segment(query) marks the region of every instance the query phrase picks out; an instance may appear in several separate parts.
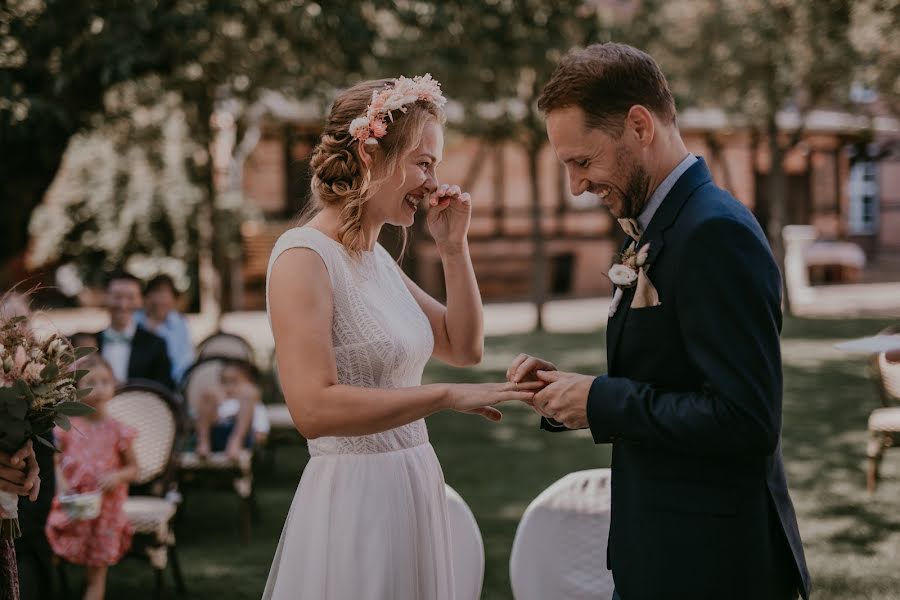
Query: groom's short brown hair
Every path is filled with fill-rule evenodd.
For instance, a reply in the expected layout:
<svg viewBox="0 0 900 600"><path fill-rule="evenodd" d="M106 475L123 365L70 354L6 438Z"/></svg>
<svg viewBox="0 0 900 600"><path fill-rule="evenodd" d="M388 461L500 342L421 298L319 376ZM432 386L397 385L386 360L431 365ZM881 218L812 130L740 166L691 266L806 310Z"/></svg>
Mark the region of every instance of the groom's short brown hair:
<svg viewBox="0 0 900 600"><path fill-rule="evenodd" d="M653 58L641 50L624 44L609 42L570 50L562 59L538 99L538 108L545 114L557 109L577 106L585 112L586 126L604 131L617 138L623 132L625 116L633 105L642 105L665 121L674 123L676 116L674 99L664 75Z"/></svg>

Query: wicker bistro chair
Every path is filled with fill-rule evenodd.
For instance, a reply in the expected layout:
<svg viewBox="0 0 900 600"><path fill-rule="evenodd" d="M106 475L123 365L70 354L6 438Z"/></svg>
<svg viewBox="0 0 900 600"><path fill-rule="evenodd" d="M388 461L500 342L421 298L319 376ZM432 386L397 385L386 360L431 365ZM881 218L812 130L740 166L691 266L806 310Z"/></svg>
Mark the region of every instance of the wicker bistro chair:
<svg viewBox="0 0 900 600"><path fill-rule="evenodd" d="M510 557L510 576L513 595L516 600L542 600L552 598L607 600L612 596L614 586L611 572L597 566L605 565L610 516L611 473L609 469L594 469L570 473L551 485L528 506L517 529Z"/></svg>
<svg viewBox="0 0 900 600"><path fill-rule="evenodd" d="M206 358L213 357L225 357L245 360L254 364L254 351L251 345L243 338L237 335L219 331L212 334L201 342L197 348L197 361L199 362Z"/></svg>
<svg viewBox="0 0 900 600"><path fill-rule="evenodd" d="M879 469L881 460L886 449L897 445L900 440L900 363L892 363L887 361L885 353L881 353L873 357L873 370L876 375L876 379L882 404L882 408L875 409L870 415L868 422L870 437L867 448L868 465L867 472L867 489L870 494L874 493L879 476ZM895 329L881 333L896 333Z"/></svg>
<svg viewBox="0 0 900 600"><path fill-rule="evenodd" d="M220 487L229 486L235 491L240 500L241 529L244 540L249 540L252 522L257 516L256 502L254 490L254 450L244 449L237 460L230 460L224 452L213 452L203 460L193 451L182 451L177 458L179 486L186 495L190 486ZM207 356L196 363L188 370L183 379L183 394L188 414L196 414L196 408L203 390L219 381L224 360L241 360L237 357L229 356Z"/></svg>
<svg viewBox="0 0 900 600"><path fill-rule="evenodd" d="M172 524L178 508L178 495L174 491L174 457L181 442L183 421L178 403L166 389L152 382L127 384L121 387L107 406L109 415L137 430L134 449L138 464L138 477L132 486L148 490L148 495L129 496L124 505L125 512L134 529L134 539L130 553L147 558L155 572L156 582L156 598L163 598L163 572L170 563L178 593L185 594L185 586L176 551L176 542Z"/></svg>

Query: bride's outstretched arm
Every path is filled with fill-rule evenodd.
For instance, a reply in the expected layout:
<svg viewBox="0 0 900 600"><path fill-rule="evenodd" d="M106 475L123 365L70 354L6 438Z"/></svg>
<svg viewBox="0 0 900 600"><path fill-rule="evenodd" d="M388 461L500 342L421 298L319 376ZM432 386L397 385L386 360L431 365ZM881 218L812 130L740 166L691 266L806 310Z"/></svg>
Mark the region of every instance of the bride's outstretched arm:
<svg viewBox="0 0 900 600"><path fill-rule="evenodd" d="M275 340L280 381L291 416L300 433L309 439L325 436L354 436L371 434L401 426L442 410L473 412L497 421L501 414L491 405L510 400L530 401L534 396L527 384L502 383L494 384L436 384L397 389L378 389L339 384L332 341L333 300L330 282L326 268L319 256L311 250L296 248L284 252L275 262L269 283L269 306Z"/></svg>
<svg viewBox="0 0 900 600"><path fill-rule="evenodd" d="M434 357L454 366L469 366L480 363L483 353L484 339L482 302L470 255L467 236L471 215L471 202L469 194L461 192L458 186L444 186L440 188L428 212L428 226L434 238L442 263L447 294L447 303L446 307L425 292L409 278L403 275L407 286L429 319L435 338Z"/></svg>

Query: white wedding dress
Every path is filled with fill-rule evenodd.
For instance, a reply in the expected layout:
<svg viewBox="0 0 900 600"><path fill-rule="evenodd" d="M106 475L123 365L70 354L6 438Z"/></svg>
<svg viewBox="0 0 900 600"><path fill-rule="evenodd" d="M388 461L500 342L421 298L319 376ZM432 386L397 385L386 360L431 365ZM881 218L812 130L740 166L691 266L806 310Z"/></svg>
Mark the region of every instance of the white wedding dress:
<svg viewBox="0 0 900 600"><path fill-rule="evenodd" d="M442 470L430 444L424 419L385 432L357 437L324 437L309 441L310 459L302 475L279 542L262 600L453 600L454 592L447 505ZM331 279L334 306L332 336L339 383L358 387L393 388L420 386L422 372L433 350L433 335L429 322L401 278L399 266L382 246L353 259L341 244L311 226L288 230L278 239L270 258L268 274L279 255L291 248L310 248L322 258Z"/></svg>

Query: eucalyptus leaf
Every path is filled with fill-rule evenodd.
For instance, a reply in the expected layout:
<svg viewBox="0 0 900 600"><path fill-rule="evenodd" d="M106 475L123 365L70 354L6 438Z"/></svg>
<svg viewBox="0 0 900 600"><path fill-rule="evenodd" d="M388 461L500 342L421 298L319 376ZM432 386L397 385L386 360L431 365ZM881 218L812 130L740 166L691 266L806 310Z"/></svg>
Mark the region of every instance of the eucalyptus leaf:
<svg viewBox="0 0 900 600"><path fill-rule="evenodd" d="M76 391L76 400L81 400L88 396L91 392L93 388L81 388Z"/></svg>
<svg viewBox="0 0 900 600"><path fill-rule="evenodd" d="M54 416L54 423L65 431L69 431L71 428L71 423L67 416L62 414L58 414Z"/></svg>
<svg viewBox="0 0 900 600"><path fill-rule="evenodd" d="M4 402L4 401L17 398L21 396L17 389L13 387L0 387L0 403Z"/></svg>
<svg viewBox="0 0 900 600"><path fill-rule="evenodd" d="M24 379L20 378L15 382L15 386L19 393L30 401L34 399L34 395L29 384L24 380Z"/></svg>
<svg viewBox="0 0 900 600"><path fill-rule="evenodd" d="M19 420L24 420L28 410L29 403L24 397L18 396L12 399L7 399L5 403L6 409L13 418Z"/></svg>
<svg viewBox="0 0 900 600"><path fill-rule="evenodd" d="M56 452L61 452L61 450L48 440L41 435L38 434L33 437L40 443Z"/></svg>
<svg viewBox="0 0 900 600"><path fill-rule="evenodd" d="M92 347L88 347L79 347L75 348L74 354L76 360L83 358L97 351L97 348Z"/></svg>
<svg viewBox="0 0 900 600"><path fill-rule="evenodd" d="M46 365L42 371L41 374L42 379L46 380L56 378L59 374L59 369L56 364L51 362Z"/></svg>
<svg viewBox="0 0 900 600"><path fill-rule="evenodd" d="M71 401L69 402L63 402L55 407L56 413L69 416L84 416L92 413L96 410L84 403Z"/></svg>

